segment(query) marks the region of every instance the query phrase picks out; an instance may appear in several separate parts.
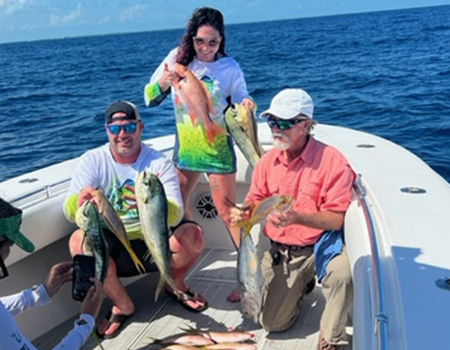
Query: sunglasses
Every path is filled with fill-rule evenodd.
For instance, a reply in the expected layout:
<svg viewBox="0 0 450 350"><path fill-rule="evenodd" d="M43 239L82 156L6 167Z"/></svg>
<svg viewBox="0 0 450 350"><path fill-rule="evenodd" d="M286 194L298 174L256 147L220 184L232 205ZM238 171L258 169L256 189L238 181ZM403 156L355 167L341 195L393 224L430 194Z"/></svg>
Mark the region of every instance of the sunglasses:
<svg viewBox="0 0 450 350"><path fill-rule="evenodd" d="M122 130L127 134L132 134L136 132L138 123L127 123L129 124L119 125L107 125L107 127L109 131L112 135L119 135L119 134Z"/></svg>
<svg viewBox="0 0 450 350"><path fill-rule="evenodd" d="M270 116L267 120L268 126L272 129L276 126L281 130L288 130L292 128L293 126L306 120L308 120L304 118L300 119L282 120L284 119L276 119Z"/></svg>
<svg viewBox="0 0 450 350"><path fill-rule="evenodd" d="M196 45L199 46L205 45L207 43L208 46L211 47L215 47L220 43L220 39L212 39L208 41L205 40L205 39L198 37L193 37L193 40Z"/></svg>

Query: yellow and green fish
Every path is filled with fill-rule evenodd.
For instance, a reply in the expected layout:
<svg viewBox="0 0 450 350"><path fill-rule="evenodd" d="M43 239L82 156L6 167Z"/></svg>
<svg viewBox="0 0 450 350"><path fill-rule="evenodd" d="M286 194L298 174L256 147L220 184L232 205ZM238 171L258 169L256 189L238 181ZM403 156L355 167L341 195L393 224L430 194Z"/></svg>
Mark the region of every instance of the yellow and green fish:
<svg viewBox="0 0 450 350"><path fill-rule="evenodd" d="M292 196L284 195L276 195L266 198L257 204L252 213L251 217L247 220L235 225L244 229L243 237L244 239L249 235L252 228L255 224L260 223L265 225L268 215L272 212L287 212L292 206L294 202L294 198Z"/></svg>
<svg viewBox="0 0 450 350"><path fill-rule="evenodd" d="M253 109L248 106L243 106L239 104L235 104L234 107L230 107L225 114L225 120L232 136L237 145L253 169L257 162L262 156L264 152L259 142L257 132L257 124Z"/></svg>

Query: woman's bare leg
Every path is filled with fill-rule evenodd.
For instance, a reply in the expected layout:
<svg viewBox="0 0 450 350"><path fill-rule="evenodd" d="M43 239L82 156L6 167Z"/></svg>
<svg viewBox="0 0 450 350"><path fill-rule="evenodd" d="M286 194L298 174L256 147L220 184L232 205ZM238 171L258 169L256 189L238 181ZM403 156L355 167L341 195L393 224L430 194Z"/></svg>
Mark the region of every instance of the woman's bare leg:
<svg viewBox="0 0 450 350"><path fill-rule="evenodd" d="M189 220L193 220L192 214L189 208L189 204L190 198L194 190L198 183L201 173L184 170L177 169L177 173L180 185L180 188L183 200L185 212L185 218Z"/></svg>

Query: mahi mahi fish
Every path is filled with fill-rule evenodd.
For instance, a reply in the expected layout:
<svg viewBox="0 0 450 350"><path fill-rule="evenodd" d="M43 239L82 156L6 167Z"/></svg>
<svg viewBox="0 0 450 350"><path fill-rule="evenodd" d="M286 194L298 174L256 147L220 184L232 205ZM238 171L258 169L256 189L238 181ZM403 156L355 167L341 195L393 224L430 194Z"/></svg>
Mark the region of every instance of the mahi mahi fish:
<svg viewBox="0 0 450 350"><path fill-rule="evenodd" d="M257 348L256 344L250 343L242 343L236 342L238 343L220 343L216 344L206 345L202 347L203 349L216 350L257 350Z"/></svg>
<svg viewBox="0 0 450 350"><path fill-rule="evenodd" d="M127 235L126 230L123 223L118 214L107 198L102 191L99 189L94 192L94 198L97 205L98 211L108 229L114 234L124 247L126 249L135 265L136 269L142 274L146 273L145 267L136 255L131 245Z"/></svg>
<svg viewBox="0 0 450 350"><path fill-rule="evenodd" d="M188 325L187 328L179 328L190 334L196 334L201 335L207 338L212 340L216 343L222 343L243 342L250 341L255 339L256 335L253 333L246 331L230 331L222 332L196 329Z"/></svg>
<svg viewBox="0 0 450 350"><path fill-rule="evenodd" d="M253 242L251 235L244 238L244 230L242 227L240 233L241 237L238 252L237 278L240 292L240 302L244 316L252 320L257 324L261 309L262 301L263 281L261 267L257 253L257 249Z"/></svg>
<svg viewBox="0 0 450 350"><path fill-rule="evenodd" d="M257 132L257 125L253 110L250 106L243 106L239 104L235 104L234 107L230 107L225 114L225 119L231 134L234 140L252 168L254 168L257 162L262 156L264 152L259 142Z"/></svg>
<svg viewBox="0 0 450 350"><path fill-rule="evenodd" d="M216 136L227 134L227 130L214 122L213 122L210 115L214 115L214 107L212 103L210 95L205 86L187 67L175 62L174 69L182 79L174 85L177 94L188 111L193 125L197 125L198 120L204 126L206 135L209 143L213 143Z"/></svg>
<svg viewBox="0 0 450 350"><path fill-rule="evenodd" d="M292 196L284 195L276 195L266 198L257 204L253 211L251 216L248 220L238 223L236 226L244 228L244 239L250 234L251 229L255 224L260 223L265 225L267 217L271 212L285 212L289 210L293 204L294 199Z"/></svg>
<svg viewBox="0 0 450 350"><path fill-rule="evenodd" d="M92 202L88 200L77 210L76 217L76 223L85 234L84 251L95 256L95 277L103 282L105 279L107 274L109 263L109 248L103 232L100 216L96 207Z"/></svg>
<svg viewBox="0 0 450 350"><path fill-rule="evenodd" d="M153 344L164 345L178 344L183 345L201 346L211 344L216 344L213 340L200 334L180 333L178 334L171 335L161 339L154 339Z"/></svg>
<svg viewBox="0 0 450 350"><path fill-rule="evenodd" d="M148 172L143 171L138 174L135 187L136 198L143 237L146 244L159 270L161 275L155 295L155 302L166 282L176 294L177 289L173 280L170 274L170 267L171 255L169 247L169 228L167 223L168 213L168 205L167 200L163 186L157 176Z"/></svg>

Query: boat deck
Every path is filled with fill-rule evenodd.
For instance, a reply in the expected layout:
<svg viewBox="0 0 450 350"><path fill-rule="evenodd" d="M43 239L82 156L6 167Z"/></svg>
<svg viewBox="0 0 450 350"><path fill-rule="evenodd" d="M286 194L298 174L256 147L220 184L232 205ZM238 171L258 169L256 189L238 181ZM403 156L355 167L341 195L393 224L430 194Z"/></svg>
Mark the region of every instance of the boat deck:
<svg viewBox="0 0 450 350"><path fill-rule="evenodd" d="M230 303L226 301L227 294L235 287L236 275L236 253L228 250L209 249L205 251L199 263L191 272L187 280L192 289L202 294L209 302L209 308L201 313L193 313L183 308L173 299L162 293L157 302L153 301L158 278L156 274L150 274L128 285L127 289L136 305L136 313L128 319L122 331L116 338L102 341L101 344L105 350L149 350L161 348L152 344L154 338L163 338L170 335L182 332L181 328L189 326L199 329L208 329L212 331L225 331L231 328L250 331L256 334L257 348L261 350L317 350L319 322L324 303L324 299L319 284L311 294L305 296L300 315L296 323L289 331L281 333L268 333L251 321L242 318L239 303ZM73 318L34 341L34 345L41 350L49 350L59 343L62 337L73 327ZM94 337L90 337L81 350L101 350ZM110 307L110 302L105 302L100 313L100 317L104 316ZM351 350L350 344L342 350Z"/></svg>

